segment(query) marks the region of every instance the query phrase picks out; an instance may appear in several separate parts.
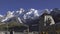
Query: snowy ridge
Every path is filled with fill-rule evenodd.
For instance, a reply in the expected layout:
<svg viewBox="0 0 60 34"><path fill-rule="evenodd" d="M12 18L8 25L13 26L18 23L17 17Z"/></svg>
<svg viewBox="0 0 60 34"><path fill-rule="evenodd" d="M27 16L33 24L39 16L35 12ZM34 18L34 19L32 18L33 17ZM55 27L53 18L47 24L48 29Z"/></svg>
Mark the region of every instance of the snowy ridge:
<svg viewBox="0 0 60 34"><path fill-rule="evenodd" d="M8 11L7 13L1 21L2 22L4 22L8 20L14 18L12 17L17 17L17 18L21 24L22 22L23 24L22 20L24 20L26 23L26 19L36 19L41 15L46 12L47 13L51 13L47 10L49 9L42 10L38 11L40 10L33 9L31 8L28 12L26 11L22 8L20 10L15 12L16 11ZM3 17L3 15L0 15L0 17ZM26 13L25 14L25 12L26 12Z"/></svg>
<svg viewBox="0 0 60 34"><path fill-rule="evenodd" d="M39 16L38 11L39 10L31 9L30 8L29 13L28 11L25 15L24 13L24 19L27 19L32 18L33 20L34 17L38 17Z"/></svg>

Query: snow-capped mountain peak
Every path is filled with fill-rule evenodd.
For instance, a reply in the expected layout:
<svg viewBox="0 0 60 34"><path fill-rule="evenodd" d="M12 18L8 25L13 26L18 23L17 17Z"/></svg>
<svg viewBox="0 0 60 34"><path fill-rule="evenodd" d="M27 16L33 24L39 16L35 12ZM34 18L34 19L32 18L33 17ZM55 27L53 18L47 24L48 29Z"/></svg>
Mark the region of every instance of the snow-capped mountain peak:
<svg viewBox="0 0 60 34"><path fill-rule="evenodd" d="M24 19L30 19L28 18L34 19L34 17L38 17L39 16L38 11L38 10L33 9L29 9L31 10L24 15Z"/></svg>
<svg viewBox="0 0 60 34"><path fill-rule="evenodd" d="M50 14L50 11L48 9L44 9L43 12L44 13Z"/></svg>
<svg viewBox="0 0 60 34"><path fill-rule="evenodd" d="M22 8L21 7L19 11L16 11L16 13L20 14L24 12L25 10Z"/></svg>
<svg viewBox="0 0 60 34"><path fill-rule="evenodd" d="M3 18L1 22L7 21L9 19L13 17L14 17L14 11L10 12L12 11L8 11L5 17L4 16L4 20Z"/></svg>
<svg viewBox="0 0 60 34"><path fill-rule="evenodd" d="M35 11L35 9L31 8L30 11Z"/></svg>
<svg viewBox="0 0 60 34"><path fill-rule="evenodd" d="M12 11L8 11L7 14L6 18L9 18L14 17L14 11L10 12Z"/></svg>
<svg viewBox="0 0 60 34"><path fill-rule="evenodd" d="M35 10L34 15L35 16L39 16L38 11L39 10Z"/></svg>

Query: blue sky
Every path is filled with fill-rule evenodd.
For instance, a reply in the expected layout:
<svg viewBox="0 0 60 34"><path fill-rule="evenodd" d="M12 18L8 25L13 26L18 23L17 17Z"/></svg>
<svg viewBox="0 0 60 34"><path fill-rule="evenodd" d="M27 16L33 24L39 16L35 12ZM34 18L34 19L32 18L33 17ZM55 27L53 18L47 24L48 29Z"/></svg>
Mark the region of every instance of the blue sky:
<svg viewBox="0 0 60 34"><path fill-rule="evenodd" d="M37 9L44 9L49 8L47 9L56 8L60 8L60 0L0 0L0 14L4 14L8 11L10 10L11 11L15 11L20 9L21 8L28 9L32 8Z"/></svg>

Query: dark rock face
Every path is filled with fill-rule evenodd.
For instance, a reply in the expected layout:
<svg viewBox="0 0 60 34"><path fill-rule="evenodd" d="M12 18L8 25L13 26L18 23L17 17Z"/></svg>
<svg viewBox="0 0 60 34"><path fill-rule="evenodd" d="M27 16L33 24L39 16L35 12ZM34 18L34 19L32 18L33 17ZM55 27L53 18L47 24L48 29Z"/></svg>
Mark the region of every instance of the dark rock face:
<svg viewBox="0 0 60 34"><path fill-rule="evenodd" d="M56 22L58 22L56 23L60 22L60 9L56 8L55 9L54 8L52 12L51 10L51 15L52 15L55 21Z"/></svg>
<svg viewBox="0 0 60 34"><path fill-rule="evenodd" d="M39 18L37 19L26 19L26 23L23 23L29 25L38 24L39 20Z"/></svg>

